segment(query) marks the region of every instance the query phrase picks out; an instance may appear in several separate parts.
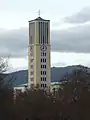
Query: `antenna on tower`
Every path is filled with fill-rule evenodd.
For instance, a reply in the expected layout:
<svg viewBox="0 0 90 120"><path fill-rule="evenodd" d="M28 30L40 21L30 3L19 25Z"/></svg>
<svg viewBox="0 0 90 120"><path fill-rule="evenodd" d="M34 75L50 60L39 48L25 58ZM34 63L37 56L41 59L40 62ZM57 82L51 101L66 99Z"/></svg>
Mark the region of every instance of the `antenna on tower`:
<svg viewBox="0 0 90 120"><path fill-rule="evenodd" d="M40 9L38 12L38 16L40 17Z"/></svg>

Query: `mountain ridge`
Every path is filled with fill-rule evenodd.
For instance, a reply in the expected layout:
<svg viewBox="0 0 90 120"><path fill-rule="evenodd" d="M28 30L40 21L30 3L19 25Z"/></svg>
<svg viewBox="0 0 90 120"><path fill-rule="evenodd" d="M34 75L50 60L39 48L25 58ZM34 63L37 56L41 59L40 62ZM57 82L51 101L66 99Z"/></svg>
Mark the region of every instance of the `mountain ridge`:
<svg viewBox="0 0 90 120"><path fill-rule="evenodd" d="M78 65L71 65L73 66L59 67L52 67L51 70L51 82L57 82L61 80L63 76L67 73L71 73L73 71L71 70L77 69L81 67L85 67L90 71L90 68L86 67L86 66ZM28 82L28 70L21 70L14 72L5 74L9 77L8 78L12 77L13 84L14 86L18 85L25 84Z"/></svg>

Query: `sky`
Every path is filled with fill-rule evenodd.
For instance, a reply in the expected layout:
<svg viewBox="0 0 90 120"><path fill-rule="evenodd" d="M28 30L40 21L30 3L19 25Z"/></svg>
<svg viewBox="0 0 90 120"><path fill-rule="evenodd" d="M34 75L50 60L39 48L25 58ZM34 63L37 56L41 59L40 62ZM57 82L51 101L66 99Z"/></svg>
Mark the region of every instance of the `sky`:
<svg viewBox="0 0 90 120"><path fill-rule="evenodd" d="M10 56L9 62L10 66L11 66L9 71L16 71L18 70L27 69L28 64L27 57L28 37L28 21L38 17L38 11L40 8L40 14L42 18L46 19L50 19L51 23L51 47L52 45L51 52L51 66L64 66L81 64L90 67L90 1L88 0L48 0L32 0L34 1L28 0L2 0L4 1L0 1L0 57L5 57Z"/></svg>

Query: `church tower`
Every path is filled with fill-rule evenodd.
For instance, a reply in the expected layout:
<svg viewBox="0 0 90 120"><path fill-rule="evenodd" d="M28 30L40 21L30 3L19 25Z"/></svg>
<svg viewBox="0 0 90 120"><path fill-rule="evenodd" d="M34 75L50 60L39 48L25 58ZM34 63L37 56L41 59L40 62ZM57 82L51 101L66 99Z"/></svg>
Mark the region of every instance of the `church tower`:
<svg viewBox="0 0 90 120"><path fill-rule="evenodd" d="M29 88L35 86L33 87L37 87L37 86L41 89L49 89L51 84L51 65L50 54L51 50L50 39L50 20L46 20L40 17L40 13L39 12L39 17L33 20L30 20L29 23L29 37L28 54L28 86Z"/></svg>

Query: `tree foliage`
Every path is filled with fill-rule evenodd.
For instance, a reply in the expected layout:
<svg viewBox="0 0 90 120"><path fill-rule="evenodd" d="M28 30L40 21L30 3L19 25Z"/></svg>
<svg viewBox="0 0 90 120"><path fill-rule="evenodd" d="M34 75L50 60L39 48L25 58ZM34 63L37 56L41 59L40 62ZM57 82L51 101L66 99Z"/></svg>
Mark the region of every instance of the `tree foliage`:
<svg viewBox="0 0 90 120"><path fill-rule="evenodd" d="M90 111L90 101L89 103L90 99L90 71L85 67L80 66L79 68L72 71L72 73L68 74L65 75L62 79L62 81L63 89L59 89L58 92L59 100L60 100L62 104L62 108L63 114L69 116L74 120L89 120L90 118L89 109Z"/></svg>
<svg viewBox="0 0 90 120"><path fill-rule="evenodd" d="M9 117L9 119L12 118L13 112L12 114L13 108L13 91L11 83L12 79L11 76L7 82L6 76L7 77L5 73L5 71L6 73L9 67L8 64L8 59L9 58L5 59L1 57L0 60L0 119L7 120Z"/></svg>
<svg viewBox="0 0 90 120"><path fill-rule="evenodd" d="M17 95L16 93L16 98L14 101L13 96L13 91L10 89L5 89L7 88L0 89L0 118L3 120L89 120L90 118L90 112L89 114L90 108L90 74L87 68L83 67L78 67L80 68L73 71L71 72L73 73L67 74L62 78L62 88L60 87L56 92L54 89L54 94L51 93L47 94L47 92L41 90L37 88L38 89L29 89L31 90L25 89L27 90L23 93L19 91Z"/></svg>

